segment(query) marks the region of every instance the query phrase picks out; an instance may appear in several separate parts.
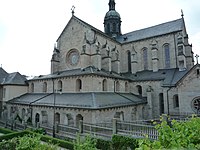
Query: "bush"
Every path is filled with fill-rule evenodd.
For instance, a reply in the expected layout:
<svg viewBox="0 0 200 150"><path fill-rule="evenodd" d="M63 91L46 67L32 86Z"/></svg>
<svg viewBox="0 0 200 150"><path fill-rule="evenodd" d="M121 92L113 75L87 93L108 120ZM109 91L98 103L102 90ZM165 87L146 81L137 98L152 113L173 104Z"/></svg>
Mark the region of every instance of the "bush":
<svg viewBox="0 0 200 150"><path fill-rule="evenodd" d="M21 137L25 135L25 134L29 134L28 133L27 131L24 131L20 132L15 132L7 134L0 136L0 142L3 140L7 140L17 137Z"/></svg>
<svg viewBox="0 0 200 150"><path fill-rule="evenodd" d="M0 133L6 134L10 133L14 133L14 131L9 129L4 128L0 128Z"/></svg>
<svg viewBox="0 0 200 150"><path fill-rule="evenodd" d="M75 145L71 142L58 139L50 137L51 136L44 135L42 137L41 135L41 140L45 142L49 142L53 144L55 144L61 147L72 150L74 146Z"/></svg>
<svg viewBox="0 0 200 150"><path fill-rule="evenodd" d="M129 147L131 150L135 150L138 146L138 140L131 137L126 136L114 135L113 134L112 141L112 148L115 150L127 150Z"/></svg>
<svg viewBox="0 0 200 150"><path fill-rule="evenodd" d="M37 133L35 133L31 131L25 130L26 131L19 132L15 132L0 136L0 141L3 141L3 139L6 143L6 140L8 144L9 143L12 141L8 141L8 140L19 137L23 137L23 136L27 135L36 136L34 137L40 136L41 141L44 141L45 142L54 144L64 148L71 149L69 150L73 149L74 145L72 142L70 142L54 138L50 137L51 136L41 135Z"/></svg>
<svg viewBox="0 0 200 150"><path fill-rule="evenodd" d="M110 141L105 140L101 139L96 139L96 148L102 150L108 150L112 149L112 142Z"/></svg>
<svg viewBox="0 0 200 150"><path fill-rule="evenodd" d="M148 139L141 139L139 143L139 147L140 146L137 150L150 149L200 149L200 118L192 117L192 118L185 122L178 122L174 120L173 120L170 125L162 118L161 119L161 123L156 125L156 129L157 129L159 133L159 137L157 141L151 141Z"/></svg>
<svg viewBox="0 0 200 150"><path fill-rule="evenodd" d="M11 139L7 141L3 140L4 141L0 142L0 146L1 150L15 150L16 148L17 142L17 138L12 138L14 139Z"/></svg>
<svg viewBox="0 0 200 150"><path fill-rule="evenodd" d="M96 139L92 138L89 136L87 136L81 139L81 137L79 136L77 136L77 139L75 143L74 144L74 150L97 150L96 145Z"/></svg>

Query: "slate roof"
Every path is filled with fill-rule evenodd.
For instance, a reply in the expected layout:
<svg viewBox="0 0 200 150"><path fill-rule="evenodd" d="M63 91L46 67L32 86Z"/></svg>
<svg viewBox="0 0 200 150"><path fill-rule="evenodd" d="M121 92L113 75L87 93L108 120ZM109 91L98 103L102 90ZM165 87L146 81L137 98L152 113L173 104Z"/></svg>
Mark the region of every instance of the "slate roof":
<svg viewBox="0 0 200 150"><path fill-rule="evenodd" d="M139 72L138 72L135 74L126 73L122 75L133 81L161 81L162 79L162 86L175 86L175 84L189 71L187 70L181 71L180 72L178 68L175 68L171 69L161 69L156 72L151 71L147 70Z"/></svg>
<svg viewBox="0 0 200 150"><path fill-rule="evenodd" d="M15 73L11 73L6 76L3 80L1 84L4 85L27 85L26 81L27 79L18 72L13 72Z"/></svg>
<svg viewBox="0 0 200 150"><path fill-rule="evenodd" d="M79 69L68 70L62 71L52 74L47 75L43 75L37 76L30 80L34 80L49 79L63 77L79 76L82 75L97 75L107 77L117 78L121 79L125 79L124 77L114 72L110 72L103 70L99 70L96 68L92 66L90 66L88 67L83 69L79 68Z"/></svg>
<svg viewBox="0 0 200 150"><path fill-rule="evenodd" d="M4 79L8 74L1 66L0 68L0 85L2 83Z"/></svg>
<svg viewBox="0 0 200 150"><path fill-rule="evenodd" d="M184 26L184 22L183 18L181 18L176 20L164 23L154 26L131 32L118 37L117 38L116 40L121 43L126 43L141 40L149 38L154 37L171 33L183 30Z"/></svg>
<svg viewBox="0 0 200 150"><path fill-rule="evenodd" d="M146 98L141 98L135 95L127 93L97 93L91 92L93 93L65 93L61 94L57 93L55 95L52 93L48 94L42 93L39 94L35 93L29 93L13 99L7 102L9 104L17 104L39 106L54 106L54 95L55 97L55 106L57 107L66 108L70 108L91 109L101 109L115 107L129 106L133 105L146 104L147 102Z"/></svg>

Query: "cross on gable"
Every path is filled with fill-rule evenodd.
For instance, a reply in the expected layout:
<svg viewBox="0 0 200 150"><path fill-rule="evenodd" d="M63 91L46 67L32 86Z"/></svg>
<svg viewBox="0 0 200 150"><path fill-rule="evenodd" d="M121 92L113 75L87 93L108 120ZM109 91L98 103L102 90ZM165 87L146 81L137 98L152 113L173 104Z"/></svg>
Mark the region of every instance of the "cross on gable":
<svg viewBox="0 0 200 150"><path fill-rule="evenodd" d="M72 11L72 15L74 15L75 11L74 13L75 8L74 4L71 9Z"/></svg>
<svg viewBox="0 0 200 150"><path fill-rule="evenodd" d="M199 56L197 53L195 56L197 64L198 64L198 60Z"/></svg>

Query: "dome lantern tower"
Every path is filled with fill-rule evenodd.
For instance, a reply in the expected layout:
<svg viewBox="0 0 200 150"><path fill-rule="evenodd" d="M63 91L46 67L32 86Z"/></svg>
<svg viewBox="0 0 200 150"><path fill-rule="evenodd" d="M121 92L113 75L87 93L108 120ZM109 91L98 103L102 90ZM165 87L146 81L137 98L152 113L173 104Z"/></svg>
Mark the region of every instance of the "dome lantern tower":
<svg viewBox="0 0 200 150"><path fill-rule="evenodd" d="M110 0L109 3L109 10L106 14L104 20L104 30L106 34L114 38L115 38L120 35L121 35L121 20L120 15L115 9L115 0Z"/></svg>

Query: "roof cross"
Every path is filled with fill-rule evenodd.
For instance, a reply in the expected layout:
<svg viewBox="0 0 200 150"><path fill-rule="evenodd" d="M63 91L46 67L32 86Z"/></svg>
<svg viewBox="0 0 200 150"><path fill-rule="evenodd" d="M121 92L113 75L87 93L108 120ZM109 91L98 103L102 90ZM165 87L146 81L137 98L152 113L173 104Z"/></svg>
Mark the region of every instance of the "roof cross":
<svg viewBox="0 0 200 150"><path fill-rule="evenodd" d="M72 11L72 15L74 15L75 11L74 13L75 8L74 4L71 9Z"/></svg>
<svg viewBox="0 0 200 150"><path fill-rule="evenodd" d="M182 9L181 8L181 13L182 19L184 16L184 14Z"/></svg>
<svg viewBox="0 0 200 150"><path fill-rule="evenodd" d="M197 54L195 55L197 64L199 64L198 61L199 55Z"/></svg>

